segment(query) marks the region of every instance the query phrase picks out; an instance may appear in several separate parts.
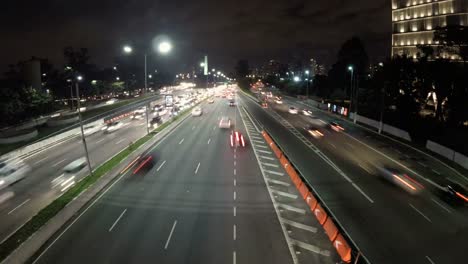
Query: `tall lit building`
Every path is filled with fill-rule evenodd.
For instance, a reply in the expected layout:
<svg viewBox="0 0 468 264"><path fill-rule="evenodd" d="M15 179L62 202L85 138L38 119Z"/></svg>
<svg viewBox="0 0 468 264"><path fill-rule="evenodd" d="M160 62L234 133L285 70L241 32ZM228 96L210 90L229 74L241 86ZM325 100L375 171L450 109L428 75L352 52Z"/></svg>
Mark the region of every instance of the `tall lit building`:
<svg viewBox="0 0 468 264"><path fill-rule="evenodd" d="M448 25L457 25L468 26L468 0L392 0L392 56L405 54L409 56L416 57L418 50L416 46L420 44L429 45L436 47L438 43L433 42L434 27L444 27Z"/></svg>

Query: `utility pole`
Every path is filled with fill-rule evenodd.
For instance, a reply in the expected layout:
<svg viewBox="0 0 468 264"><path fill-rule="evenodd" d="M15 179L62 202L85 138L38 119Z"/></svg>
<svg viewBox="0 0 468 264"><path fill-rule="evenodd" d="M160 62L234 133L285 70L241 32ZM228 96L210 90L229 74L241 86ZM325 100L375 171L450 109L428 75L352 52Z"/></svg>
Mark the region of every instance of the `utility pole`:
<svg viewBox="0 0 468 264"><path fill-rule="evenodd" d="M356 100L355 105L354 124L356 124L357 120L358 110L358 106L359 100L358 102L359 93L359 76L357 76L358 78L356 78L356 84L355 93L356 97L355 95Z"/></svg>
<svg viewBox="0 0 468 264"><path fill-rule="evenodd" d="M82 138L83 144L85 151L87 162L90 176L91 174L92 176L92 170L90 162L89 155L88 151L85 137L84 132L82 121L82 119L80 107L80 100L79 89L79 85L78 81L82 78L78 76L78 80L76 82L76 93L77 103L78 113L81 131Z"/></svg>

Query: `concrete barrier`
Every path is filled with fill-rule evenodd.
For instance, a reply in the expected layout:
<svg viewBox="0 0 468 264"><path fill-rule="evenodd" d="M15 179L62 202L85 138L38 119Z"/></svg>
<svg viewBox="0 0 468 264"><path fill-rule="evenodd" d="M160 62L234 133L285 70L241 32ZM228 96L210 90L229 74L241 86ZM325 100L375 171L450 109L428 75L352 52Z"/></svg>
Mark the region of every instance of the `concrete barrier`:
<svg viewBox="0 0 468 264"><path fill-rule="evenodd" d="M428 140L426 144L426 148L434 152L447 158L451 160L454 160L455 153L453 150L439 144L435 142Z"/></svg>
<svg viewBox="0 0 468 264"><path fill-rule="evenodd" d="M468 157L461 154L457 152L455 152L454 155L454 161L463 167L467 169L468 169Z"/></svg>
<svg viewBox="0 0 468 264"><path fill-rule="evenodd" d="M384 132L397 137L404 139L408 141L411 141L411 138L408 132L404 130L398 128L385 124L384 123L383 130Z"/></svg>
<svg viewBox="0 0 468 264"><path fill-rule="evenodd" d="M0 144L9 144L18 142L25 141L35 138L38 134L37 128L31 131L31 132L19 135L8 137L0 138Z"/></svg>

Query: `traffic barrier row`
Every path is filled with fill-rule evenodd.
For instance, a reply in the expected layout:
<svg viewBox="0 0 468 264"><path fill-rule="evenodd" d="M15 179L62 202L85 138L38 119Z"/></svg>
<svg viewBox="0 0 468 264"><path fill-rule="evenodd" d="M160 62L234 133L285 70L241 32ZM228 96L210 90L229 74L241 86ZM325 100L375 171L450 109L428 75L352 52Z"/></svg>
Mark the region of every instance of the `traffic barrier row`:
<svg viewBox="0 0 468 264"><path fill-rule="evenodd" d="M117 116L105 121L106 125L107 124L114 122L115 122L121 119L129 116L133 114L135 112L133 111Z"/></svg>
<svg viewBox="0 0 468 264"><path fill-rule="evenodd" d="M267 143L278 158L282 166L290 177L294 184L316 218L320 225L324 228L325 232L344 263L350 263L352 259L352 250L345 238L341 233L331 217L327 213L315 196L310 191L307 185L302 181L301 177L285 155L283 154L281 150L266 131L262 131L262 134Z"/></svg>

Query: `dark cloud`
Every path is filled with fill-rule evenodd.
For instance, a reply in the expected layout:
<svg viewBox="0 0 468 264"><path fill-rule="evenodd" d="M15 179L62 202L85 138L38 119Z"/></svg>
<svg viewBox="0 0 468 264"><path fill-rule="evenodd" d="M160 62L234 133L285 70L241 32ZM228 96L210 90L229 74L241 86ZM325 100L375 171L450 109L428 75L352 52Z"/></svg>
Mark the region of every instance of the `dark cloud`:
<svg viewBox="0 0 468 264"><path fill-rule="evenodd" d="M2 48L0 52L0 67L33 56L47 57L58 63L62 63L62 50L64 46L89 47L95 62L103 66L111 64L114 57L119 55L121 44L130 43L142 49L150 49L151 39L160 34L166 34L172 38L176 48L173 55L163 61L177 65L189 65L200 59L204 53L209 54L211 62L229 69L238 58L245 58L257 62L271 58L284 59L295 53L310 57L315 57L320 61L330 64L334 61L337 50L342 42L354 35L362 37L366 45L371 58L381 58L389 55L391 20L391 9L389 0L360 0L352 1L340 0L308 1L290 0L250 1L238 0L215 1L209 0L188 1L128 0L50 0L36 1L17 0L4 3L0 12L0 33L2 37Z"/></svg>

